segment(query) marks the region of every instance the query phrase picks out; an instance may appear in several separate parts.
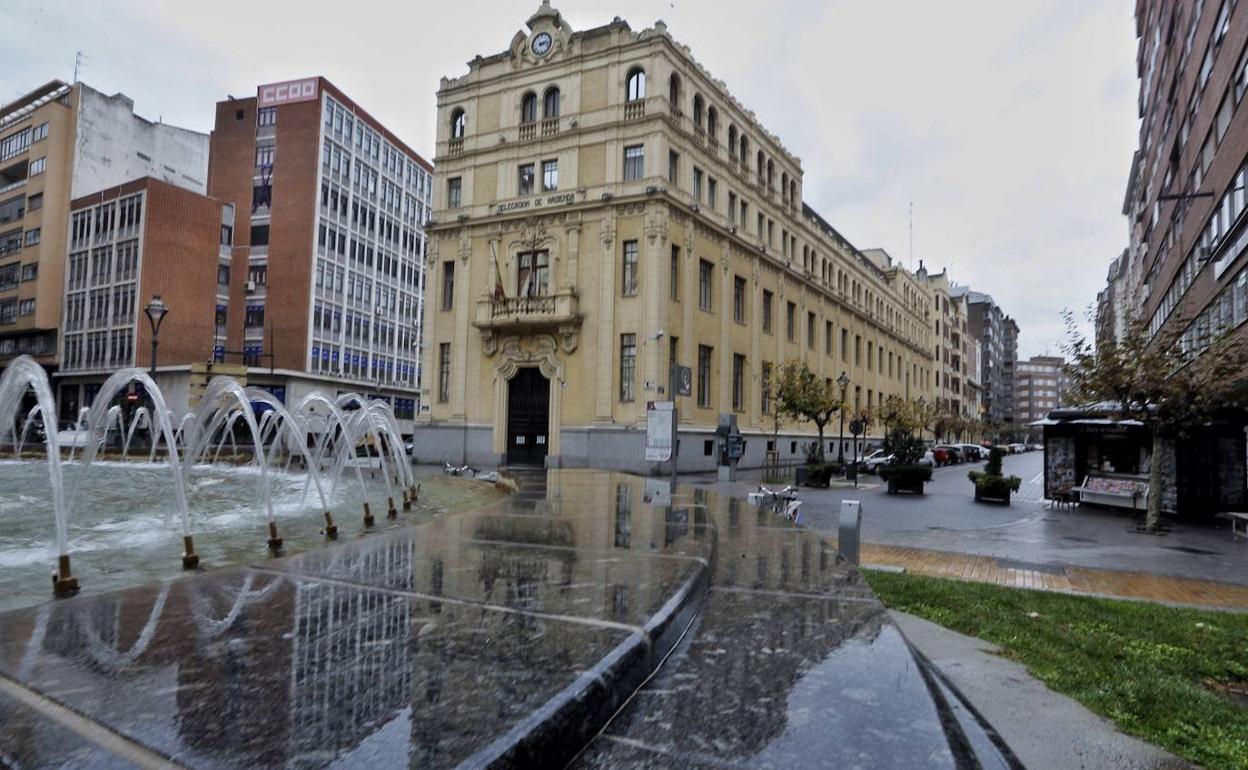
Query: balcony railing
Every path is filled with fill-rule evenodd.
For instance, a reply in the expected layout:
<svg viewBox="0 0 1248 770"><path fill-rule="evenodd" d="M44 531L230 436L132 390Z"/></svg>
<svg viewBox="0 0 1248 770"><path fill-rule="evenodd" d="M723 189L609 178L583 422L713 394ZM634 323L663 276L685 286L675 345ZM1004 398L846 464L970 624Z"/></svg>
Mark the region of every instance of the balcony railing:
<svg viewBox="0 0 1248 770"><path fill-rule="evenodd" d="M632 101L626 102L624 106L624 120L634 120L643 118L645 115L645 101L639 99Z"/></svg>
<svg viewBox="0 0 1248 770"><path fill-rule="evenodd" d="M557 135L560 130L559 118L553 118L543 119L541 123L541 135L544 137Z"/></svg>
<svg viewBox="0 0 1248 770"><path fill-rule="evenodd" d="M464 139L460 137L449 139L448 146L448 154L452 156L462 154L464 147Z"/></svg>
<svg viewBox="0 0 1248 770"><path fill-rule="evenodd" d="M523 297L483 298L478 301L475 326L481 329L504 330L518 330L556 327L569 324L580 324L581 318L578 309L578 298L574 291L563 291L555 294Z"/></svg>
<svg viewBox="0 0 1248 770"><path fill-rule="evenodd" d="M519 130L519 138L521 141L533 139L536 135L536 123L525 123L520 125Z"/></svg>

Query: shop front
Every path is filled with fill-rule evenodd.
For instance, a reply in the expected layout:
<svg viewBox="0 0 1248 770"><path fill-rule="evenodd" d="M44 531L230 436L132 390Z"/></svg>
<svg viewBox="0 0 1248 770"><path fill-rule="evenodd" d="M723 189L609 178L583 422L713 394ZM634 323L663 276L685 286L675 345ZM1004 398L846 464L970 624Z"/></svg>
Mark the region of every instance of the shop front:
<svg viewBox="0 0 1248 770"><path fill-rule="evenodd" d="M1204 519L1221 512L1246 510L1248 503L1245 427L1227 422L1205 426L1180 439L1163 441L1159 458L1153 458L1152 432L1139 421L1120 419L1110 409L1058 409L1034 425L1043 428L1045 453L1044 474L1045 496L1050 499L1071 499L1085 503L1142 511L1148 509L1149 475L1153 461L1162 463L1161 511L1188 519Z"/></svg>

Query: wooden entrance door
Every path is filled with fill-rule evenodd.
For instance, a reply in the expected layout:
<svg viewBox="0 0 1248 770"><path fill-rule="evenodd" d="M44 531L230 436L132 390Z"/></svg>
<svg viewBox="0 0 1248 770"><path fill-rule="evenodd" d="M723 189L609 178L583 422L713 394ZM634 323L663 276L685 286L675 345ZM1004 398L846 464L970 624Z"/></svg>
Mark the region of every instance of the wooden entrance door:
<svg viewBox="0 0 1248 770"><path fill-rule="evenodd" d="M512 465L544 465L549 443L549 380L535 367L521 368L509 383L507 430L507 464Z"/></svg>

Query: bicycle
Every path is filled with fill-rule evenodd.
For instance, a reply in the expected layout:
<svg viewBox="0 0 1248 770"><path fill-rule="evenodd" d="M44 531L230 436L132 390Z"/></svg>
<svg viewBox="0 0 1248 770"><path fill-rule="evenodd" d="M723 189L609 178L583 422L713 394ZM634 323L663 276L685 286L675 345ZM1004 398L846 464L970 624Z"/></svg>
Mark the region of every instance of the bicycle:
<svg viewBox="0 0 1248 770"><path fill-rule="evenodd" d="M775 515L782 516L796 524L800 524L800 508L803 503L798 498L798 490L789 484L782 489L774 490L760 484L758 492L751 495L758 506L771 511Z"/></svg>

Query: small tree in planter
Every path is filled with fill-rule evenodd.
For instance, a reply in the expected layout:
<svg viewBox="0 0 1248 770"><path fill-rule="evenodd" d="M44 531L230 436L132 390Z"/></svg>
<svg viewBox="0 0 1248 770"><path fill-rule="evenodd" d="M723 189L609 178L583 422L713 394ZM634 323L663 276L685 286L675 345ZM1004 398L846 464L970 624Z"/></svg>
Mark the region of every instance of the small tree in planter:
<svg viewBox="0 0 1248 770"><path fill-rule="evenodd" d="M922 400L910 401L893 396L888 398L877 414L885 430L884 451L892 455L892 460L880 469L880 478L887 482L888 493L908 492L919 495L924 493L924 483L931 480L932 474L931 468L920 464L925 448L920 436L923 429L930 419L930 411Z"/></svg>
<svg viewBox="0 0 1248 770"><path fill-rule="evenodd" d="M975 501L998 502L1009 505L1011 493L1018 491L1022 480L1016 476L1002 476L1002 449L994 446L990 451L988 460L983 471L969 471L968 478L975 484Z"/></svg>
<svg viewBox="0 0 1248 770"><path fill-rule="evenodd" d="M807 420L814 423L818 432L818 440L807 457L807 480L831 477L831 466L824 462L824 430L833 417L843 406L840 399L839 387L832 380L819 377L804 361L788 361L782 368L774 387L777 418L781 413L796 420Z"/></svg>

